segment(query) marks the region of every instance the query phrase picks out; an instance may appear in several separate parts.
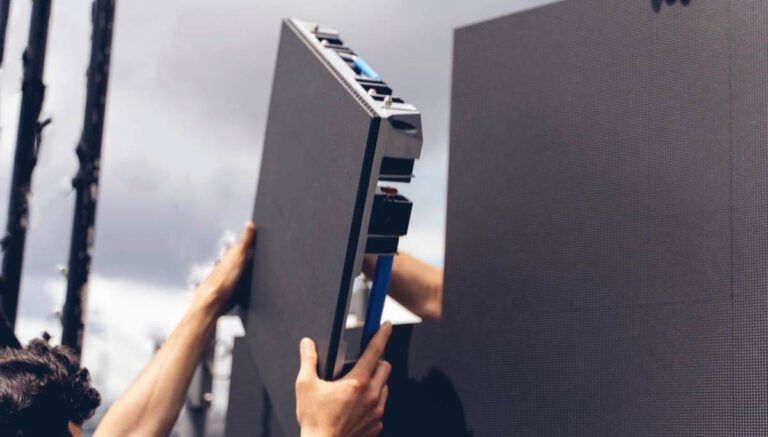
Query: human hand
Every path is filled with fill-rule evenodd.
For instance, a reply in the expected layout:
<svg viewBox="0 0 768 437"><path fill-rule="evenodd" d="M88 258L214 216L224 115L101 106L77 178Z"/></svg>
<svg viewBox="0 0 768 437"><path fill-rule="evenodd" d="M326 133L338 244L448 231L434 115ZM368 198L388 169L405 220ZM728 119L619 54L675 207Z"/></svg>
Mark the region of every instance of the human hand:
<svg viewBox="0 0 768 437"><path fill-rule="evenodd" d="M387 322L381 326L352 370L345 376L339 380L331 382L320 379L317 374L317 355L314 341L305 337L300 344L301 366L296 382L296 396L297 400L296 415L301 428L301 437L372 437L380 434L383 427L381 420L388 395L387 381L392 367L388 362L380 360L392 330L391 323Z"/></svg>
<svg viewBox="0 0 768 437"><path fill-rule="evenodd" d="M255 232L255 225L249 221L245 226L240 239L227 250L221 259L207 277L198 287L195 293L195 302L213 312L214 316L219 316L225 312L229 305L236 285L251 256Z"/></svg>

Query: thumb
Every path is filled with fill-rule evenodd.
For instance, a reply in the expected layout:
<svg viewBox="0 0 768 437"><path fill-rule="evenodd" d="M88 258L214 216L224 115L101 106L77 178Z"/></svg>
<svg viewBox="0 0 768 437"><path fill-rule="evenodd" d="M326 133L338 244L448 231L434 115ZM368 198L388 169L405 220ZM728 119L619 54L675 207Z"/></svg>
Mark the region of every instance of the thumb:
<svg viewBox="0 0 768 437"><path fill-rule="evenodd" d="M314 380L318 378L317 373L317 360L318 360L315 343L309 338L303 338L300 343L300 368L297 380Z"/></svg>

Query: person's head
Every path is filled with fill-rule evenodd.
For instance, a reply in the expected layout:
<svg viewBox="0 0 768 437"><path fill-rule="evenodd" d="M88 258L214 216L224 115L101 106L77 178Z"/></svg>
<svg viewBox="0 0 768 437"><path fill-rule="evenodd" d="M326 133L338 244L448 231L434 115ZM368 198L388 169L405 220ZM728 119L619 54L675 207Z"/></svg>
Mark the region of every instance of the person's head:
<svg viewBox="0 0 768 437"><path fill-rule="evenodd" d="M88 371L80 366L79 360L71 350L62 346L51 347L45 340L33 340L25 349L0 348L0 435L12 437L48 436L53 437L69 437L72 431L78 430L84 421L91 417L101 401L99 394L90 384L90 377Z"/></svg>

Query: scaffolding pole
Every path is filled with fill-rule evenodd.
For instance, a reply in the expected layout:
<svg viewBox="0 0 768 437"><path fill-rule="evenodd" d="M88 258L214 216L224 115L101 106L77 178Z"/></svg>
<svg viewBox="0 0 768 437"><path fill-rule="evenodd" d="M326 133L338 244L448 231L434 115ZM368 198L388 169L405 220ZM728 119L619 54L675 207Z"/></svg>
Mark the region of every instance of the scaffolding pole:
<svg viewBox="0 0 768 437"><path fill-rule="evenodd" d="M0 309L0 347L13 347L17 348L21 346L15 336L14 331L1 308ZM7 26L10 9L10 0L0 0L0 68L2 64L4 56Z"/></svg>
<svg viewBox="0 0 768 437"><path fill-rule="evenodd" d="M32 175L38 156L42 129L50 120L40 123L39 118L44 98L45 88L43 78L51 4L51 0L33 0L30 28L27 47L23 56L24 70L22 84L22 96L12 177L6 228L7 232L0 245L3 251L3 259L0 280L0 306L11 328L15 327L26 233L29 220L28 215L28 202L31 190Z"/></svg>
<svg viewBox="0 0 768 437"><path fill-rule="evenodd" d="M71 347L79 356L82 350L84 326L84 310L87 296L88 278L91 266L94 237L101 153L107 95L116 0L94 0L92 7L92 40L90 60L87 76L87 91L83 130L76 151L80 167L72 182L76 192L76 199L67 275L68 279L66 297L62 317L63 328L62 344Z"/></svg>
<svg viewBox="0 0 768 437"><path fill-rule="evenodd" d="M0 66L2 65L4 54L6 35L7 26L10 9L10 0L0 0Z"/></svg>

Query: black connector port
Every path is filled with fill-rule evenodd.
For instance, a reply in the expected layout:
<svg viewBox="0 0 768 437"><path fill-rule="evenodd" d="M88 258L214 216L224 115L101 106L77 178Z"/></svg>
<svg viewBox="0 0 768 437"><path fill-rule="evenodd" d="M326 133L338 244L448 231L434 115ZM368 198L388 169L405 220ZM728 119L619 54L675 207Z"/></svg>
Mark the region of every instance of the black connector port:
<svg viewBox="0 0 768 437"><path fill-rule="evenodd" d="M316 37L322 44L329 44L334 45L343 46L343 42L338 37L338 35L322 33L323 32L314 33ZM327 43L323 43L324 40Z"/></svg>
<svg viewBox="0 0 768 437"><path fill-rule="evenodd" d="M387 96L383 95L374 94L370 96L375 100L378 101L385 101L385 100ZM404 103L404 100L398 97L392 97L391 99L391 103Z"/></svg>
<svg viewBox="0 0 768 437"><path fill-rule="evenodd" d="M401 236L407 234L412 207L412 203L408 199L401 195L399 195L395 189L385 188L383 189L379 188L374 198L370 221L368 230L368 234L379 236Z"/></svg>
<svg viewBox="0 0 768 437"><path fill-rule="evenodd" d="M372 236L367 239L365 253L370 254L384 255L393 254L397 252L399 241L399 237L382 237Z"/></svg>
<svg viewBox="0 0 768 437"><path fill-rule="evenodd" d="M377 84L369 83L367 84L361 83L364 89L371 95L377 95L381 96L392 95L392 89L385 85L381 84Z"/></svg>
<svg viewBox="0 0 768 437"><path fill-rule="evenodd" d="M396 158L383 157L380 171L379 180L397 182L409 182L413 176L414 160L412 159Z"/></svg>

